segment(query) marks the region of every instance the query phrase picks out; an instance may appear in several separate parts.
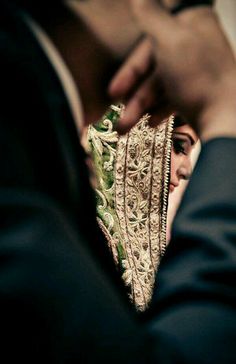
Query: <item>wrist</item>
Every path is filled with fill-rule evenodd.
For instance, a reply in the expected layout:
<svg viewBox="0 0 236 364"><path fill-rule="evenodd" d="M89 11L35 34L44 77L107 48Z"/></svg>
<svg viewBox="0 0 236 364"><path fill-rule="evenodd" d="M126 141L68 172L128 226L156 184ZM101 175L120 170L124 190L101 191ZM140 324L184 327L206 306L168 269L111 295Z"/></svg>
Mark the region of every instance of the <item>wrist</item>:
<svg viewBox="0 0 236 364"><path fill-rule="evenodd" d="M205 107L200 116L198 122L199 130L199 134L200 138L204 141L219 137L236 137L236 77L234 77L223 87L219 88L219 92L214 93L211 98L211 102Z"/></svg>
<svg viewBox="0 0 236 364"><path fill-rule="evenodd" d="M199 134L201 140L203 141L207 141L215 138L222 137L231 137L236 138L236 109L234 110L227 110L227 113L225 109L226 108L222 108L217 110L209 116L206 113L206 117L208 121L206 125L202 129Z"/></svg>

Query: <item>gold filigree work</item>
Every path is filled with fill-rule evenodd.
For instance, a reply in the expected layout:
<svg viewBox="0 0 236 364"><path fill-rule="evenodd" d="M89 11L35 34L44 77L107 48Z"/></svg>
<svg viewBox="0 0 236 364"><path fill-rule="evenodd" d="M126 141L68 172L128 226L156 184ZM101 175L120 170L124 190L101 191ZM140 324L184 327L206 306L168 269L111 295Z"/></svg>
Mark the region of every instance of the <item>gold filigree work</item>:
<svg viewBox="0 0 236 364"><path fill-rule="evenodd" d="M166 219L169 184L169 177L171 146L171 140L173 125L173 116L155 128L151 128L148 123L149 115L144 116L130 132L124 136L119 137L113 129L114 120L119 117L121 110L116 107L112 107L110 114L103 119L98 126L90 126L88 135L97 176L97 202L98 222L107 240L115 261L121 268L123 281L128 288L130 298L138 310L142 311L147 308L151 298L157 269L166 246Z"/></svg>

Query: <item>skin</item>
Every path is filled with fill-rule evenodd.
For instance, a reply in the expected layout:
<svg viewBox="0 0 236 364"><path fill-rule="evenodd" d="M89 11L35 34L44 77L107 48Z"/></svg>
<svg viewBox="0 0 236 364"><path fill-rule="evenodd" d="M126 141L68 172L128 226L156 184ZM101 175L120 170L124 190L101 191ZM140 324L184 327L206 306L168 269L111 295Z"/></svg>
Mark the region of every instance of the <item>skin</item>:
<svg viewBox="0 0 236 364"><path fill-rule="evenodd" d="M197 136L193 129L187 124L181 126L174 129L173 134L173 142L171 156L171 162L170 185L170 193L174 191L179 185L181 180L189 180L192 170L191 155L196 144L198 140Z"/></svg>
<svg viewBox="0 0 236 364"><path fill-rule="evenodd" d="M53 16L48 18L41 14L41 18L37 19L46 31L61 54L73 77L78 88L83 107L84 120L83 121L85 126L100 119L112 101L107 92L108 83L115 72L132 51L141 37L141 32L133 18L131 11L127 11L127 4L126 0L121 0L118 2L111 0L89 0L85 1L75 0L68 0L56 7Z"/></svg>
<svg viewBox="0 0 236 364"><path fill-rule="evenodd" d="M235 118L236 112L236 70L235 59L214 12L211 8L201 6L183 11L177 16L170 16L167 10L163 8L158 0L122 0L118 2L111 0L68 0L63 4L57 5L52 16L48 17L41 13L41 19L37 19L49 35L64 59L78 87L83 106L85 125L100 119L108 106L115 101L125 100L126 112L120 122L120 131L125 132L147 111L158 119L162 120L175 111L185 117L201 138L205 140L218 136L236 136ZM118 70L111 83L111 77Z"/></svg>
<svg viewBox="0 0 236 364"><path fill-rule="evenodd" d="M53 16L47 17L42 13L37 20L44 28L61 54L75 81L79 91L82 100L84 115L84 124L87 125L100 119L108 107L113 101L107 91L107 88L112 76L129 57L143 43L143 36L142 31L135 20L132 12L128 5L126 0L121 0L118 2L111 0L88 0L84 1L76 0L66 0L65 2L57 5L54 10ZM145 61L144 68L150 61L150 56L148 53Z"/></svg>
<svg viewBox="0 0 236 364"><path fill-rule="evenodd" d="M114 98L124 99L127 105L126 112L120 122L120 133L126 132L142 114L148 111L162 119L173 112L177 112L186 118L202 140L208 140L219 136L236 137L236 67L235 58L219 23L217 16L211 8L202 6L184 11L175 17L170 15L167 10L161 6L159 1L151 0L129 0L134 17L146 36L119 71L110 84L109 91Z"/></svg>
<svg viewBox="0 0 236 364"><path fill-rule="evenodd" d="M58 3L53 9L53 13L49 15L43 12L37 15L36 21L42 27L58 50L71 73L79 92L81 98L83 109L83 122L85 126L100 119L112 101L107 91L107 88L111 78L131 52L138 42L141 37L141 31L133 18L131 11L127 10L127 4L126 0L121 0L118 2L111 0L67 0Z"/></svg>

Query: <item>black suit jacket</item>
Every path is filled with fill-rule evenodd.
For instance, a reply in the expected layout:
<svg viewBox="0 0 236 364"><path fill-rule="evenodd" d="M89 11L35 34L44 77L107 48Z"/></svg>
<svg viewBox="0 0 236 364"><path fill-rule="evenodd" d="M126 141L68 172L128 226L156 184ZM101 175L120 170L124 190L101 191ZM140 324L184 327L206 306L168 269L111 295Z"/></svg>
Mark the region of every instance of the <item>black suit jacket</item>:
<svg viewBox="0 0 236 364"><path fill-rule="evenodd" d="M0 280L1 353L6 363L12 363L14 357L27 363L92 363L101 360L105 363L235 363L235 357L235 256L235 226L234 222L236 207L234 160L236 151L236 140L215 140L205 146L185 199L176 221L174 232L175 239L171 244L162 265L152 308L141 321L130 309L122 290L104 242L96 225L93 198L88 182L83 153L78 141L77 134L63 91L56 75L33 35L25 24L20 11L8 5L2 6L0 17L0 78L1 97L0 120Z"/></svg>
<svg viewBox="0 0 236 364"><path fill-rule="evenodd" d="M95 206L88 179L83 150L79 142L77 131L61 85L51 65L25 21L21 10L10 4L2 4L0 15L0 85L1 92L0 123L0 211L1 218L0 245L0 302L1 330L3 335L2 350L6 352L7 362L13 362L13 355L27 362L70 363L96 357L98 335L106 348L118 342L119 332L124 327L122 317L127 317L126 330L133 330L133 324L129 327L130 318L129 313L130 307L106 244L96 223ZM102 340L103 332L107 340Z"/></svg>
<svg viewBox="0 0 236 364"><path fill-rule="evenodd" d="M235 166L236 154L236 139L219 138L208 142L203 146L201 154L175 220L172 234L173 238L168 248L161 265L149 319L152 324L153 331L159 343L157 347L157 356L161 363L236 363L236 357L236 242L236 170Z"/></svg>

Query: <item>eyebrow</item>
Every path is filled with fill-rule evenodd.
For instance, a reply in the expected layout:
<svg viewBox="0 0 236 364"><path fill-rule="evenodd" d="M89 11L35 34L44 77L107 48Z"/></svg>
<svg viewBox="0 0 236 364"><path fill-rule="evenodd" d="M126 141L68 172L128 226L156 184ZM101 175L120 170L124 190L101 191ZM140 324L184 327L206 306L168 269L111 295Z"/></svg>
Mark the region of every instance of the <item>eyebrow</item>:
<svg viewBox="0 0 236 364"><path fill-rule="evenodd" d="M182 135L188 137L188 138L190 141L191 145L197 144L196 143L196 142L193 138L189 133L181 132L174 131L173 134Z"/></svg>

